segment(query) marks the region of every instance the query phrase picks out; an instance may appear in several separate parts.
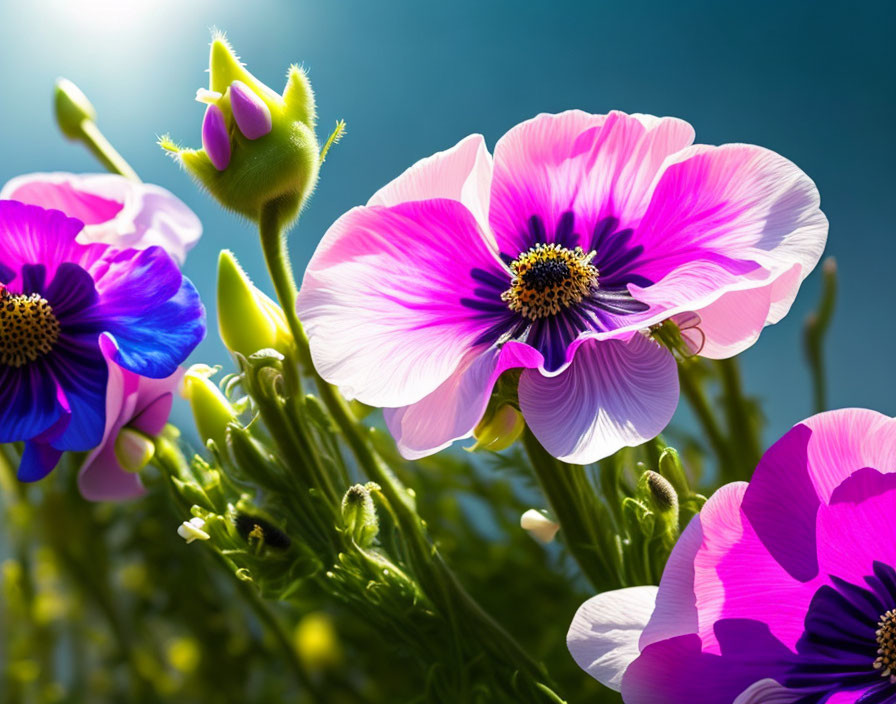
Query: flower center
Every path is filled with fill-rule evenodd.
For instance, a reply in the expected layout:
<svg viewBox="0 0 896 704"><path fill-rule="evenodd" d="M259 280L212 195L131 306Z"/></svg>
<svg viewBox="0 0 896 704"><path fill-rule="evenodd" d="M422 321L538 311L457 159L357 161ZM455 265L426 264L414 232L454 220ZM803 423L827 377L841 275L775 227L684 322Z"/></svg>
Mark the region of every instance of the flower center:
<svg viewBox="0 0 896 704"><path fill-rule="evenodd" d="M11 295L0 284L0 364L18 368L35 361L50 352L59 337L60 326L49 303L38 294L24 295Z"/></svg>
<svg viewBox="0 0 896 704"><path fill-rule="evenodd" d="M557 313L581 300L598 286L598 269L590 263L596 254L593 250L586 254L580 246L571 250L557 244L543 244L539 243L522 254L509 265L513 276L510 288L500 295L512 310L534 321Z"/></svg>
<svg viewBox="0 0 896 704"><path fill-rule="evenodd" d="M880 672L882 677L889 678L890 682L896 684L896 609L891 609L882 615L875 633L878 647L878 656L872 666Z"/></svg>

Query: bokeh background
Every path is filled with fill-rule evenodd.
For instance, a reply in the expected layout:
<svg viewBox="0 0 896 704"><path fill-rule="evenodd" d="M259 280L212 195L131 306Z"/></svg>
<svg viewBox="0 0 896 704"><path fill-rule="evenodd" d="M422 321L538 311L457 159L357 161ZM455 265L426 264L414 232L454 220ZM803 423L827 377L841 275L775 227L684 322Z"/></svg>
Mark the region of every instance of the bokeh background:
<svg viewBox="0 0 896 704"><path fill-rule="evenodd" d="M79 84L98 108L101 128L144 178L173 190L202 217L206 233L185 267L214 315L214 263L218 249L231 248L261 286L268 286L252 227L217 208L155 144L156 136L168 132L182 143L198 145L203 107L192 100L197 87L205 85L209 28L223 29L256 75L279 90L290 62L302 62L309 70L318 99L322 139L340 117L348 121L348 135L327 160L319 188L292 239L294 262L300 272L329 223L420 158L448 147L469 133L482 132L491 146L506 129L536 113L576 107L599 114L611 109L679 116L692 122L702 143L751 142L774 149L797 163L817 182L831 226L828 253L837 256L842 288L829 347L832 406L867 406L896 414L896 317L893 313L896 249L893 206L896 201L896 41L896 4L887 0L850 2L759 0L726 3L715 0L607 2L491 0L414 1L160 0L1 0L0 5L0 156L0 179L38 170L93 171L98 167L80 146L66 143L55 129L49 104L54 79L62 74ZM760 398L768 418L767 442L811 412L810 384L801 349L802 321L817 300L818 273L809 278L789 317L763 334L760 343L743 355L746 390ZM197 362L227 363L226 352L213 333L194 355Z"/></svg>

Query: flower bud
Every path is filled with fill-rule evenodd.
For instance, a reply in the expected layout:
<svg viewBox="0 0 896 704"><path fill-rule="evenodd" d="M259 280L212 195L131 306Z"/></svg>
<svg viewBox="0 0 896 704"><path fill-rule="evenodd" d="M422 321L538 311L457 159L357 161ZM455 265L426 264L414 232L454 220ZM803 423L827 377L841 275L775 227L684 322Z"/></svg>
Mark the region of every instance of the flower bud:
<svg viewBox="0 0 896 704"><path fill-rule="evenodd" d="M96 110L84 93L72 82L64 78L58 78L55 85L54 96L55 113L58 125L65 136L73 140L80 137L83 121L95 121L97 116Z"/></svg>
<svg viewBox="0 0 896 704"><path fill-rule="evenodd" d="M219 330L222 339L228 349L248 357L261 349L272 348L283 352L291 340L284 314L277 304L255 287L230 251L224 250L220 253L218 263L217 302Z"/></svg>
<svg viewBox="0 0 896 704"><path fill-rule="evenodd" d="M198 92L197 99L208 105L202 127L202 150L183 149L166 137L160 141L161 146L173 154L196 180L226 207L257 221L264 206L276 200L283 215L284 224L296 216L316 184L320 162L320 149L315 133L316 112L313 93L304 71L296 66L291 67L283 94L278 94L248 72L240 62L223 36L216 35L211 43L209 88Z"/></svg>
<svg viewBox="0 0 896 704"><path fill-rule="evenodd" d="M653 471L649 470L642 473L639 479L637 493L642 503L653 517L652 534L659 537L670 546L677 539L679 531L679 502L678 495L670 482L661 475Z"/></svg>
<svg viewBox="0 0 896 704"><path fill-rule="evenodd" d="M143 469L151 460L155 453L155 442L139 431L127 426L120 430L114 444L114 454L122 469L128 472L136 473Z"/></svg>
<svg viewBox="0 0 896 704"><path fill-rule="evenodd" d="M226 446L226 432L228 424L236 420L237 414L230 403L217 386L209 378L216 372L205 365L192 365L184 375L183 396L190 402L199 435L206 443L211 439L222 453Z"/></svg>
<svg viewBox="0 0 896 704"><path fill-rule="evenodd" d="M377 515L370 491L365 485L357 484L349 488L343 498L341 507L344 526L347 532L361 548L365 548L371 545L378 534L379 528Z"/></svg>
<svg viewBox="0 0 896 704"><path fill-rule="evenodd" d="M205 521L199 517L194 517L188 521L184 521L177 529L178 535L184 539L189 544L197 540L209 540L210 536L205 530Z"/></svg>
<svg viewBox="0 0 896 704"><path fill-rule="evenodd" d="M508 448L519 438L525 428L525 422L521 414L512 405L504 404L492 413L487 413L474 430L473 434L476 441L475 445L469 451L486 450L498 452Z"/></svg>
<svg viewBox="0 0 896 704"><path fill-rule="evenodd" d="M560 528L559 524L553 521L542 512L534 509L530 509L522 514L520 522L521 527L528 532L537 541L546 544L552 542Z"/></svg>

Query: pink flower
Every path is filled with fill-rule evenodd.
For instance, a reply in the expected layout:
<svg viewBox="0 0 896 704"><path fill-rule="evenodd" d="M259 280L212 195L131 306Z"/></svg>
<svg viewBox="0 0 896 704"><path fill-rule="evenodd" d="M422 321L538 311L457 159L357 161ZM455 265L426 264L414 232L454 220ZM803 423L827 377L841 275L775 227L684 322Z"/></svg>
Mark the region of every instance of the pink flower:
<svg viewBox="0 0 896 704"><path fill-rule="evenodd" d="M469 136L453 148L423 160L375 194L366 206L348 211L328 230L307 269L298 303L318 372L347 396L386 409L386 421L404 456L418 459L469 435L482 416L495 382L504 371L519 368L519 409L546 450L569 462L588 463L655 436L668 423L678 401L677 368L671 353L639 332L678 315L698 314L701 333L689 332L685 341L711 359L732 356L753 344L764 326L781 320L823 250L828 228L814 183L788 159L751 145L692 146L693 129L679 119L617 113L597 115L573 111L537 117L516 127L498 141L493 161L480 135Z"/></svg>
<svg viewBox="0 0 896 704"><path fill-rule="evenodd" d="M634 588L601 594L582 605L569 631L568 645L577 662L597 679L622 692L626 704L759 704L884 703L896 701L896 457L896 420L872 411L852 409L819 414L795 426L764 455L751 482L730 484L717 491L687 528L670 556L659 587Z"/></svg>
<svg viewBox="0 0 896 704"><path fill-rule="evenodd" d="M119 441L119 435L124 428L133 430L149 439L161 433L169 418L174 397L183 377L183 369L178 369L173 375L160 379L142 377L124 369L111 360L115 353L114 344L107 337L101 337L100 346L108 365L109 373L106 401L105 429L101 443L91 451L83 465L78 478L79 489L84 497L93 501L124 500L140 496L145 491L135 470L141 463L140 452L142 448L133 448ZM122 466L122 455L138 465L129 470Z"/></svg>
<svg viewBox="0 0 896 704"><path fill-rule="evenodd" d="M8 182L0 192L0 199L10 199L49 209L56 209L83 222L85 227L78 240L84 243L104 243L120 248L144 249L156 245L165 249L179 264L183 264L187 253L197 242L202 232L200 220L185 204L168 191L156 185L135 182L118 175L104 174L35 173L17 177Z"/></svg>

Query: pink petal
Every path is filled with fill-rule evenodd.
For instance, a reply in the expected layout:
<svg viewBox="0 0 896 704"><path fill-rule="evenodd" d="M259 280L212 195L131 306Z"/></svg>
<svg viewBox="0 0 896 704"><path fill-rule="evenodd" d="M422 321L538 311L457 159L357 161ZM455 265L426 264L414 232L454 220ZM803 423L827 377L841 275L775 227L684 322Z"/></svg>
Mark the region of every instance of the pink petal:
<svg viewBox="0 0 896 704"><path fill-rule="evenodd" d="M654 609L657 587L650 585L605 592L589 599L576 612L567 636L567 646L576 663L589 674L606 686L619 692L626 668L639 656L638 640Z"/></svg>
<svg viewBox="0 0 896 704"><path fill-rule="evenodd" d="M489 192L491 184L492 160L481 135L475 134L467 137L450 149L440 152L419 161L373 195L367 205L395 206L403 202L444 198L459 201L473 214L484 233L488 233Z"/></svg>
<svg viewBox="0 0 896 704"><path fill-rule="evenodd" d="M571 210L576 216L576 234L589 238L596 223L605 216L615 216L627 226L637 225L646 208L651 186L665 159L692 143L694 133L689 124L673 118L659 118L614 112L607 115L592 115L579 111L570 111L554 115L542 114L511 129L496 145L494 179L492 185L490 221L501 251L514 258L531 245L523 234L532 215L541 216L550 237L562 214Z"/></svg>
<svg viewBox="0 0 896 704"><path fill-rule="evenodd" d="M678 311L683 305L699 311L729 290L764 287L798 264L800 281L814 268L824 248L829 224L819 208L819 194L813 182L791 162L769 150L750 145L729 145L710 147L699 145L683 151L663 172L653 193L647 212L636 231L636 243L644 246L647 257L638 272L657 283L645 288L632 287L633 295L646 302ZM786 310L795 288L791 286L789 291L775 291L774 301L783 303L775 308L768 322L775 322Z"/></svg>
<svg viewBox="0 0 896 704"><path fill-rule="evenodd" d="M180 383L183 374L182 370L165 379L150 379L138 376L122 368L111 360L115 352L115 346L108 336L102 335L100 345L109 367L106 407L106 427L101 444L91 451L83 465L78 478L79 489L84 497L92 501L114 501L130 499L142 495L144 491L138 475L125 471L120 465L114 451L115 443L121 429L129 425L149 435L157 435L163 428L170 413L173 395Z"/></svg>
<svg viewBox="0 0 896 704"><path fill-rule="evenodd" d="M896 471L896 420L876 412L862 409L844 409L816 415L795 426L766 452L758 466L744 500L744 512L768 550L797 578L807 582L817 574L816 551L816 515L820 505L828 503L834 491L853 473L865 467L871 467L883 472Z"/></svg>
<svg viewBox="0 0 896 704"><path fill-rule="evenodd" d="M120 176L109 174L34 173L14 178L5 185L0 193L0 198L7 198L50 209L57 209L85 223L85 228L78 238L80 242L109 244L117 248L143 249L156 245L161 246L182 265L188 251L196 244L202 233L202 226L197 216L181 201L167 190L156 185L137 183Z"/></svg>
<svg viewBox="0 0 896 704"><path fill-rule="evenodd" d="M470 274L476 268L490 271L497 276L510 276L481 234L473 215L458 201L439 199L404 203L393 207L358 207L345 214L328 230L307 268L298 301L298 311L307 332L316 369L347 396L375 406L396 407L414 404L433 392L453 374L484 330L482 324L460 300L474 297L479 286Z"/></svg>
<svg viewBox="0 0 896 704"><path fill-rule="evenodd" d="M660 433L670 420L677 405L679 390L676 362L670 353L643 336L635 335L629 341L613 340L604 341L584 340L578 348L570 366L559 375L548 377L536 370L523 371L519 387L520 408L535 436L552 455L568 462L587 464L608 456L622 447L638 445Z"/></svg>
<svg viewBox="0 0 896 704"><path fill-rule="evenodd" d="M427 456L447 447L455 440L470 437L486 410L495 382L505 370L516 367L538 368L543 362L542 355L527 345L509 341L501 348L494 347L487 350L471 350L450 377L434 391L417 403L405 407L385 409L385 420L402 456L412 460Z"/></svg>
<svg viewBox="0 0 896 704"><path fill-rule="evenodd" d="M655 612L641 639L642 650L652 643L692 633L699 634L704 652L718 654L720 650L715 627L719 619L745 619L767 623L773 637L792 649L803 631L806 609L822 580L803 583L793 578L764 547L740 507L748 486L743 482L724 486L711 497L698 516L693 519L670 556L661 581ZM774 598L756 599L756 593L773 594Z"/></svg>

